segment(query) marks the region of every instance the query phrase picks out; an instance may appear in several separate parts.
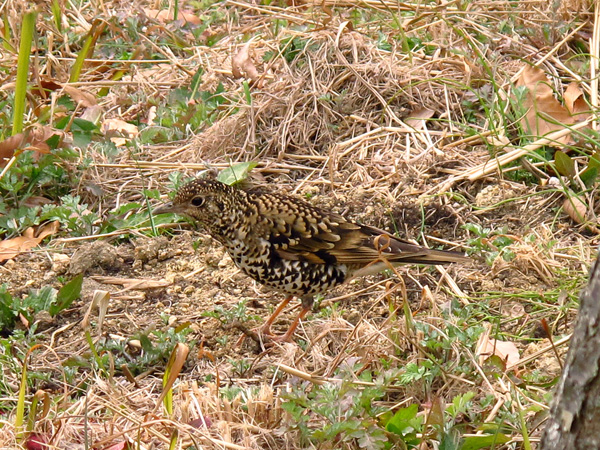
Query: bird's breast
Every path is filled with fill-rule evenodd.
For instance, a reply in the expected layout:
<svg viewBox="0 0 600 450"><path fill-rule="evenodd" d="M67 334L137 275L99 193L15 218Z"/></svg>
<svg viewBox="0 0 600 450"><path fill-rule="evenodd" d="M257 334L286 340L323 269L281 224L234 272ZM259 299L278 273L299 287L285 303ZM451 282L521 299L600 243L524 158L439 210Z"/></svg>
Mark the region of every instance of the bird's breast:
<svg viewBox="0 0 600 450"><path fill-rule="evenodd" d="M292 295L305 295L323 293L347 280L348 268L343 264L315 264L307 261L282 259L271 247L269 242L265 240L260 240L249 246L245 241L230 242L226 247L228 252L235 264L239 268L253 279L269 288Z"/></svg>

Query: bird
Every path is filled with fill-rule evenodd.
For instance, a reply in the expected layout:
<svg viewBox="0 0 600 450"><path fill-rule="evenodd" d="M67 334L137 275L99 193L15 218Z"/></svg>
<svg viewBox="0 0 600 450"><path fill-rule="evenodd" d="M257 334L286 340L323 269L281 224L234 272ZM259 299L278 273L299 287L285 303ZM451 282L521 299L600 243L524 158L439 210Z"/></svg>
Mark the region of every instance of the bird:
<svg viewBox="0 0 600 450"><path fill-rule="evenodd" d="M197 178L182 186L172 200L154 209L153 214L174 213L188 217L224 246L236 266L247 275L259 283L286 296L259 330L262 336L275 341L291 341L298 325L312 308L315 295L327 293L331 289L354 278L378 273L388 268L402 264L420 264L435 265L470 261L462 252L431 249L408 242L380 229L349 220L338 214L318 207L296 197L261 189L244 189L212 179ZM294 297L301 299L301 311L283 335L273 335L271 325Z"/></svg>

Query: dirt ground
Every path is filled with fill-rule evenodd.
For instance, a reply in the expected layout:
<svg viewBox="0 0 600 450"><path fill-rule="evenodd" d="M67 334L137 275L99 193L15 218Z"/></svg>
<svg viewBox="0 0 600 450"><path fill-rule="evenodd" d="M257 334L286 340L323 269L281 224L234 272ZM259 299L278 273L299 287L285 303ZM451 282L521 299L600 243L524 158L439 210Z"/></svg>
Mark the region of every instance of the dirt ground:
<svg viewBox="0 0 600 450"><path fill-rule="evenodd" d="M590 36L599 32L584 2L448 2L435 5L381 2L284 5L233 0L224 2L186 2L189 22L156 15L154 2L88 2L79 10L67 2L69 32L99 36L95 56L106 61L89 61L70 94L60 91L74 109L54 111L54 96L37 100L58 115L48 121L96 114L101 122L85 148L76 147L69 130L61 134L75 157L60 162L72 178L71 193L99 217L94 231L112 220L124 226L106 234L72 235L64 228L39 246L0 265L0 280L15 299L45 285L58 289L80 272L84 274L81 297L54 318L44 311L30 323L22 316L16 326L25 333L35 328L40 345L28 362L32 395L39 389L52 394L51 412L36 424L57 448L104 448L127 439L146 448L167 448L175 429L198 449L326 449L385 448L361 445L351 432L320 439L317 432L345 423L353 402L372 387L383 391L372 403L388 412L362 409L357 433L369 428L405 444L386 428L386 420L406 405L419 405L419 419L432 412L437 400L446 424L460 436L478 433L484 424L494 423L513 440L499 449L522 449L524 417L532 438L537 440L577 311L577 299L598 246L598 181L588 186L579 178L597 150L593 130L566 145L539 138L557 132L553 127L537 134L527 129L523 77L526 68L538 70L552 103L573 125L575 116L565 109L567 84L574 81L586 105L597 105L597 76L578 75L590 66ZM266 290L238 270L219 243L188 223L160 224L158 237L146 221L146 192L159 191L165 202L175 174L194 178L249 162L257 163L246 180L251 185L300 197L314 205L429 247L467 251L473 261L444 267L406 266L339 286L320 299L298 329L293 342L265 346L243 333L263 323L284 295ZM186 331L191 350L177 381L173 413L161 414L163 377L175 336ZM74 49L53 37L51 20L38 28L41 43L56 43L55 54L75 62ZM3 378L17 399L21 361L8 356ZM445 408L466 391L475 395L469 410L450 419ZM588 204L583 218L567 214L564 205L575 189ZM35 69L66 84L72 74L53 60ZM298 300L288 306L272 328L283 334L299 310ZM573 165L576 175L558 173L557 151ZM16 340L0 351L25 355L29 349ZM8 2L13 23L23 15L21 2ZM21 448L16 439L0 436L0 448ZM321 409L339 403L341 412L331 420ZM309 397L321 388L339 395L333 399ZM142 205L116 218L113 211L133 203ZM108 369L90 363L105 356L110 360ZM526 147L527 151L502 164L499 160ZM163 350L148 364L149 347ZM421 379L406 369L412 366L426 373ZM134 60L113 62L119 52ZM512 347L500 356L495 349L505 344ZM559 345L555 351L549 343L548 331ZM301 405L296 422L290 408ZM4 67L16 66L14 54ZM494 356L499 369L487 367ZM127 133L109 122L127 125ZM15 73L2 82L12 86Z"/></svg>
<svg viewBox="0 0 600 450"><path fill-rule="evenodd" d="M28 290L50 285L59 289L64 278L83 272L85 276L81 299L61 315L53 319L43 313L38 330L51 330L58 355L81 354L88 352L88 345L81 333L81 323L96 290L107 290L111 295L102 330L103 335L129 340L135 332L167 328L190 322L196 339L218 359L256 358L262 351L261 345L249 338L237 346L241 327L248 329L261 324L283 297L280 293L266 290L237 269L223 248L207 234L184 225L183 230L174 230L172 236L133 239L122 243L108 240L95 240L67 245L55 245L34 253L21 255L3 267L4 279L13 295L27 294ZM501 314L515 306L520 319L519 323L511 323L505 331L529 321L526 304L510 298L513 293L545 291L554 287L532 261L516 259L512 264L499 261L491 268L480 255L473 253L471 263L447 267L462 292L475 301L485 301L490 309ZM394 274L383 274L356 280L333 290L318 305L299 330L299 339L309 340L340 325L348 333L346 322L354 326L364 320L381 325L390 314L389 299L382 293L399 281ZM536 230L536 224L553 220L551 208L542 209L527 203L514 202L486 214L477 214L435 201L423 207L425 234L452 242L463 243L467 235L461 225L475 221L486 226L498 226L498 217L502 217L501 225L507 228L506 234L519 238ZM397 204L385 206L373 199L367 200L364 193L357 190L346 196L315 195L311 200L312 204L340 213L359 222L389 229L396 224L402 237L418 237L422 213L416 196L406 196ZM399 270L406 288L411 309L418 312L435 307L445 307L450 299L436 269L405 266ZM470 194L481 204L498 204L502 195L512 198L525 193L526 188L506 182L503 186L495 184L473 186ZM227 324L214 317L205 317L204 313L214 311L217 306L232 311L242 301L246 302L247 314L254 318L243 325L237 319ZM298 310L299 301L285 311L275 325L274 332L284 332ZM123 288L122 279L132 282L151 280L166 283L159 288ZM560 242L580 240L582 236L568 224L564 217ZM331 306L340 297L334 317L325 318L318 315L319 307ZM505 297L487 299L478 295L480 291L505 293ZM537 323L529 322L531 336L542 333ZM269 350L266 359L282 357L276 347ZM564 318L564 331L570 328L572 315ZM423 296L424 285L434 293L432 297ZM117 277L121 282L115 285L110 277ZM539 211L535 218L529 213L533 210ZM192 359L188 366L194 366L198 362ZM580 262L572 261L576 270Z"/></svg>

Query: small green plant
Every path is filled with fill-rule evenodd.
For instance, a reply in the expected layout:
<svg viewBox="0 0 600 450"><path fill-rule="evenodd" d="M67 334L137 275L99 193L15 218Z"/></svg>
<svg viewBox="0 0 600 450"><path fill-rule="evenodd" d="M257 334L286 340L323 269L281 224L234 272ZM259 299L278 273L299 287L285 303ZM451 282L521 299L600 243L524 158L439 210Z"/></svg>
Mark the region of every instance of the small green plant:
<svg viewBox="0 0 600 450"><path fill-rule="evenodd" d="M227 102L224 85L220 84L212 91L198 91L194 89L195 84L187 88L181 88L171 91L166 101L158 106L157 113L154 126L150 126L142 130L140 134L140 143L157 143L186 138L191 133L198 131L203 127L211 124L217 119L222 105Z"/></svg>
<svg viewBox="0 0 600 450"><path fill-rule="evenodd" d="M194 331L188 326L178 330L170 327L165 330L155 330L147 332L140 332L132 336L132 340L139 340L140 347L131 345L127 342L106 337L96 343L92 351L99 359L85 357L73 356L66 361L65 365L79 369L102 368L110 367L112 363L116 367L126 366L134 374L140 373L152 366L163 365L167 362L176 344L185 343L191 347L195 344L194 340L188 342L187 337Z"/></svg>
<svg viewBox="0 0 600 450"><path fill-rule="evenodd" d="M67 308L79 297L83 280L83 275L78 275L67 283L58 291L50 286L46 286L39 289L31 289L28 295L22 298L12 296L8 291L8 287L5 285L0 286L0 330L9 330L13 328L19 315L25 317L29 322L33 322L35 315L42 311L46 311L53 317L57 315L62 311Z"/></svg>
<svg viewBox="0 0 600 450"><path fill-rule="evenodd" d="M344 381L339 384L326 384L309 390L299 387L282 395L285 400L281 407L293 417L291 428L299 431L302 445L323 443L334 441L338 443L338 448L361 448L384 449L387 441L386 434L379 426L377 416L385 411L383 407L375 406L384 394L384 390L380 388L357 389L353 384ZM310 415L314 415L314 419L318 419L323 425L313 429L309 428L308 421Z"/></svg>
<svg viewBox="0 0 600 450"><path fill-rule="evenodd" d="M7 212L12 209L24 208L24 204L31 196L38 196L53 200L67 194L72 183L72 173L65 167L74 155L68 151L58 151L42 155L35 161L36 156L31 150L17 154L15 163L0 179L0 208ZM13 213L13 218L18 221L20 217L24 217L23 210ZM33 218L32 212L26 216ZM35 213L39 212L39 208L35 208Z"/></svg>
<svg viewBox="0 0 600 450"><path fill-rule="evenodd" d="M513 238L507 235L507 231L505 227L498 230L493 230L490 228L485 228L478 224L470 223L464 225L464 228L476 236L467 240L467 245L470 247L469 254L485 254L486 262L491 266L495 259L501 256L506 262L514 259L515 255L513 251L508 247L516 241Z"/></svg>
<svg viewBox="0 0 600 450"><path fill-rule="evenodd" d="M215 307L212 311L207 311L202 313L202 316L215 318L224 324L230 324L234 322L243 322L260 319L259 317L254 315L248 315L246 305L246 300L242 300L235 306L231 309L226 309L220 305Z"/></svg>
<svg viewBox="0 0 600 450"><path fill-rule="evenodd" d="M226 335L222 336L215 337L216 342L222 347L225 347L227 344L229 340L229 337Z"/></svg>
<svg viewBox="0 0 600 450"><path fill-rule="evenodd" d="M245 162L234 164L220 172L218 176L217 175L217 180L225 184L229 185L233 185L238 183L244 180L248 177L249 172L257 166L257 163L253 161Z"/></svg>
<svg viewBox="0 0 600 450"><path fill-rule="evenodd" d="M251 360L244 358L238 359L230 359L228 360L232 367L232 375L235 376L242 377L246 376L247 372L251 368L252 364Z"/></svg>
<svg viewBox="0 0 600 450"><path fill-rule="evenodd" d="M468 415L473 406L471 400L476 394L470 391L460 395L455 396L450 404L446 406L444 411L442 402L438 399L433 399L426 420L424 416L418 414L418 408L416 404L400 409L390 418L386 421L385 429L394 436L399 439L410 449L417 448L424 440L433 439L439 442L440 448L466 449L478 450L508 442L511 438L499 432L499 427L492 423L480 428L483 434L465 436L465 428L461 421L462 415Z"/></svg>
<svg viewBox="0 0 600 450"><path fill-rule="evenodd" d="M185 177L183 173L179 172L171 172L168 176L170 193L171 199L175 196L176 192L186 183L192 179Z"/></svg>
<svg viewBox="0 0 600 450"><path fill-rule="evenodd" d="M424 423L424 416L418 416L418 407L415 403L407 407L399 409L387 422L385 426L386 431L394 434L410 448L415 448L420 442L420 440L416 434L422 432Z"/></svg>
<svg viewBox="0 0 600 450"><path fill-rule="evenodd" d="M73 235L78 236L84 236L93 234L98 225L99 220L99 216L88 209L88 204L82 203L80 196L75 196L67 195L60 198L60 203L58 206L54 205L47 205L42 208L40 220L56 221L56 220Z"/></svg>
<svg viewBox="0 0 600 450"><path fill-rule="evenodd" d="M298 37L289 37L281 39L280 44L280 49L279 51L288 63L290 63L303 51L304 51L309 41ZM265 61L269 61L278 55L278 52L272 51L267 51L263 57Z"/></svg>

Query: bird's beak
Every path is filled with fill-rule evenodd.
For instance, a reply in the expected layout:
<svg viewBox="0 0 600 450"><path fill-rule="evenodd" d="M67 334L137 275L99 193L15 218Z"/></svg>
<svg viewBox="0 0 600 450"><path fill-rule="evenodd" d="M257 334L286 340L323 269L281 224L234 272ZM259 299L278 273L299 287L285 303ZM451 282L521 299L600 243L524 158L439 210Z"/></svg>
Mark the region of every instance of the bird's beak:
<svg viewBox="0 0 600 450"><path fill-rule="evenodd" d="M153 215L163 214L168 213L176 213L180 214L183 213L181 206L182 205L174 205L173 202L168 202L164 204L153 210Z"/></svg>

